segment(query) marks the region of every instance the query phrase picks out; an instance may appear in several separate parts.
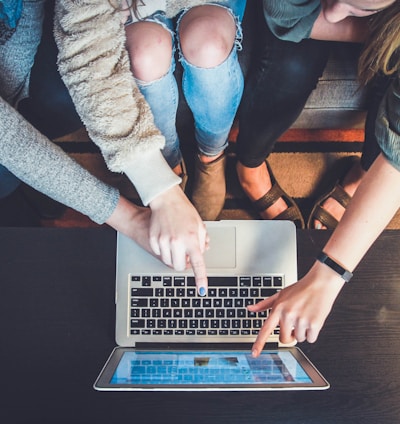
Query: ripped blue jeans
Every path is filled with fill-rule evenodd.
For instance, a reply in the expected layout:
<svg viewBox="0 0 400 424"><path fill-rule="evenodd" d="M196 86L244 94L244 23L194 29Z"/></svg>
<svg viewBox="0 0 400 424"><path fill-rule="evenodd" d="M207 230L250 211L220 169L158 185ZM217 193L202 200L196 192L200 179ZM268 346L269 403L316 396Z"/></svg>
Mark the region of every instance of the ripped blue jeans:
<svg viewBox="0 0 400 424"><path fill-rule="evenodd" d="M244 83L243 76L238 60L237 51L241 49L241 21L245 11L246 0L230 0L218 2L219 6L227 8L232 14L235 19L237 28L236 39L231 52L223 63L213 68L201 68L194 66L187 62L180 51L179 40L179 22L186 11L182 12L176 24L172 19L166 18L164 13L157 13L146 19L150 21L158 23L168 29L177 45L179 53L179 60L183 66L182 90L188 105L193 114L195 127L195 137L199 152L207 156L215 156L226 148L228 141L228 136L242 96ZM176 117L179 98L179 91L174 74L175 66L175 56L173 51L169 72L159 79L148 84L136 79L139 88L150 106L157 126L166 139L166 144L163 150L163 154L172 169L181 162L182 158L179 139L176 128Z"/></svg>

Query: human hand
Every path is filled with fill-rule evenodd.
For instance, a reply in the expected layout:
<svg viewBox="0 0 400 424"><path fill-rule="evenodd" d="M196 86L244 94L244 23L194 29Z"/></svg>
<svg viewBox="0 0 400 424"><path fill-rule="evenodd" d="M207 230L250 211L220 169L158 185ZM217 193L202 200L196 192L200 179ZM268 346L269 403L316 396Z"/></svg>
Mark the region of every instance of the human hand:
<svg viewBox="0 0 400 424"><path fill-rule="evenodd" d="M179 186L174 186L154 199L150 203L150 208L152 212L149 234L150 245L154 253L160 256L162 261L168 265L179 271L184 270L189 262L193 270L198 291L200 295L205 295L207 291L207 277L205 264L203 255L208 246L209 240L207 232L204 224L194 207L189 201Z"/></svg>
<svg viewBox="0 0 400 424"><path fill-rule="evenodd" d="M306 340L311 343L315 342L339 292L344 283L340 276L322 264L316 263L306 275L296 283L285 288L274 295L256 304L247 306L249 311L260 312L270 309L269 315L262 327L252 348L252 354L255 358L260 354L269 337L278 324L280 328L280 343L289 344L295 341L302 342Z"/></svg>
<svg viewBox="0 0 400 424"><path fill-rule="evenodd" d="M149 236L150 221L151 217L151 213L150 208L140 207L132 203L122 196L120 196L117 206L112 214L106 222L109 225L118 231L129 237L147 251L153 255L155 255L150 245Z"/></svg>

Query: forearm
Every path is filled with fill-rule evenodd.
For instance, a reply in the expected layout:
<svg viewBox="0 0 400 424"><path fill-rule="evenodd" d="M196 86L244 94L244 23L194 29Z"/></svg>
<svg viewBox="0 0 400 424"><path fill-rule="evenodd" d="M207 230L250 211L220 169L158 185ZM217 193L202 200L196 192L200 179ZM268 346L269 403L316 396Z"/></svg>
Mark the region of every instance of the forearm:
<svg viewBox="0 0 400 424"><path fill-rule="evenodd" d="M58 62L60 73L70 93L79 114L87 129L91 139L99 146L110 171L126 173L134 185L146 205L150 200L179 181L167 166L162 166L163 159L160 152L166 142L156 126L149 106L140 92L130 70L129 59L125 44L125 31L120 19L120 14L106 1L87 0L80 2L69 0L61 0L57 2L55 22L55 37L59 49ZM157 184L150 185L145 182L157 168Z"/></svg>
<svg viewBox="0 0 400 424"><path fill-rule="evenodd" d="M149 228L150 210L135 205L122 196L120 196L117 206L111 215L107 220L106 223L112 227L117 231L121 232L135 241L149 252L152 252L149 243Z"/></svg>
<svg viewBox="0 0 400 424"><path fill-rule="evenodd" d="M347 269L351 271L356 267L370 247L388 224L400 206L400 173L381 154L364 177L341 221L324 248L325 252Z"/></svg>
<svg viewBox="0 0 400 424"><path fill-rule="evenodd" d="M28 123L10 106L4 100L0 98L0 162L19 178L39 191L64 204L88 216L97 223L104 223L115 208L119 197L118 191L97 179L73 160L60 148L51 142Z"/></svg>
<svg viewBox="0 0 400 424"><path fill-rule="evenodd" d="M310 38L319 40L349 42L363 42L366 38L368 31L368 22L367 18L348 17L342 21L335 23L331 23L326 20L322 10L315 22L311 32Z"/></svg>

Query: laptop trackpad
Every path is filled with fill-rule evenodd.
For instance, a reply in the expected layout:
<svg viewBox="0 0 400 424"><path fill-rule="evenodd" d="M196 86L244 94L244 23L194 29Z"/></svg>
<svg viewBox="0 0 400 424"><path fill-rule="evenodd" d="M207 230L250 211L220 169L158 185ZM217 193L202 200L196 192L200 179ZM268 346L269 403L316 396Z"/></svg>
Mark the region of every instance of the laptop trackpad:
<svg viewBox="0 0 400 424"><path fill-rule="evenodd" d="M225 227L221 228L211 227L208 230L210 238L210 249L205 254L206 267L209 269L214 268L236 268L236 231L235 227Z"/></svg>

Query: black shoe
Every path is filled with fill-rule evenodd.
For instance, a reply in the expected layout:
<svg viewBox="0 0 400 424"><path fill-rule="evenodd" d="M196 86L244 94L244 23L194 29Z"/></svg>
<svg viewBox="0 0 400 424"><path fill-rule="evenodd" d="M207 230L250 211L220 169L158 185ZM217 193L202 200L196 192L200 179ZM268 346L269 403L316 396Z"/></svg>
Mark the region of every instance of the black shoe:
<svg viewBox="0 0 400 424"><path fill-rule="evenodd" d="M0 227L40 227L40 217L37 212L26 200L19 187L19 188L6 197L0 199Z"/></svg>

